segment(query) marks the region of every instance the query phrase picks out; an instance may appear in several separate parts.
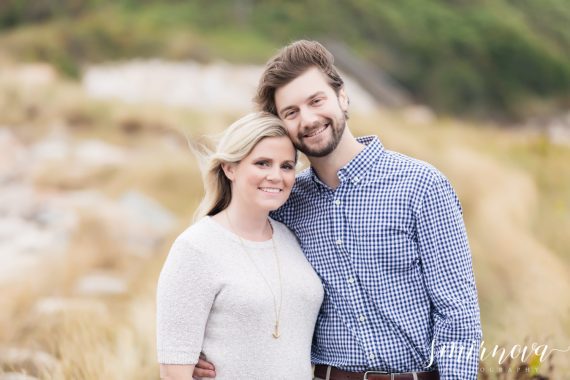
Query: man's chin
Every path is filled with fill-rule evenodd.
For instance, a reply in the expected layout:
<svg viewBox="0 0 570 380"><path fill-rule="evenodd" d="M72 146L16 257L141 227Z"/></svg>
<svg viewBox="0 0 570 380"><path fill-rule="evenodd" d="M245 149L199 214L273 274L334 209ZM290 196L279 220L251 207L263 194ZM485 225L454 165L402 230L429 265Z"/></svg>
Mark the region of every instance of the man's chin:
<svg viewBox="0 0 570 380"><path fill-rule="evenodd" d="M327 142L323 142L319 144L306 144L302 143L298 144L295 144L296 148L309 157L323 157L331 153L335 149L336 145L332 140Z"/></svg>
<svg viewBox="0 0 570 380"><path fill-rule="evenodd" d="M334 150L335 146L331 145L329 145L322 148L317 148L301 147L299 150L303 153L308 157L323 157L328 155Z"/></svg>

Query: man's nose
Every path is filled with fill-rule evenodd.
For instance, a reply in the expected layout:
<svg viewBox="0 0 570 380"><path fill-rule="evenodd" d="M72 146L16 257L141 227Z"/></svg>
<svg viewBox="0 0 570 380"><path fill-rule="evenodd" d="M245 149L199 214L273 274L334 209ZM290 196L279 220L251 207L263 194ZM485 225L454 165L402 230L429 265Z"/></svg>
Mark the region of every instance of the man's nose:
<svg viewBox="0 0 570 380"><path fill-rule="evenodd" d="M300 111L301 119L301 126L304 127L312 127L318 124L319 122L319 118L315 113L305 109Z"/></svg>

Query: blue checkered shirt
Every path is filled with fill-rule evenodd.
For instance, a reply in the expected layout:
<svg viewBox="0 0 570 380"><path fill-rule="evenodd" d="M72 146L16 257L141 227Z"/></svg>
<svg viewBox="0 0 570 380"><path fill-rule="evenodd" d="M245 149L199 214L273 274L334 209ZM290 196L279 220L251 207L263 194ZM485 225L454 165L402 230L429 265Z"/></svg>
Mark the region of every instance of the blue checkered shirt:
<svg viewBox="0 0 570 380"><path fill-rule="evenodd" d="M296 234L307 258L321 278L325 291L325 297L317 320L312 347L312 362L357 372L369 370L396 372L420 371L437 368L442 379L476 380L481 332L477 297L469 248L459 202L449 182L438 170L428 164L385 149L376 137L365 137L358 140L367 147L337 173L341 184L334 190L321 182L311 167L299 174L289 200L271 216L283 222Z"/></svg>

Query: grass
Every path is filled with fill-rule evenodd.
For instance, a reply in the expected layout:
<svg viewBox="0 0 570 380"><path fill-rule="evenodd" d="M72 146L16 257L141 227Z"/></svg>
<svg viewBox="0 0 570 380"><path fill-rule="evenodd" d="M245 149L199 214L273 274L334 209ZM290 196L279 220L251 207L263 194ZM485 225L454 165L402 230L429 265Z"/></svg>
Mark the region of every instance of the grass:
<svg viewBox="0 0 570 380"><path fill-rule="evenodd" d="M128 162L115 168L72 175L73 162L45 164L33 177L34 185L45 191L60 192L93 188L114 199L134 188L156 199L178 217L179 224L154 256L145 259L133 256L111 238L109 232L114 226L101 223L94 210L81 213L81 223L66 254L47 262L23 281L2 285L0 324L0 346L19 346L43 350L58 359L59 367L48 375L28 366L14 369L38 374L42 378L104 379L156 378L158 372L154 344L154 296L156 280L170 242L189 222L202 190L194 160L186 145L186 138L222 130L239 115L228 114L204 114L196 111L152 105L141 106L89 100L75 82L60 79L33 89L21 88L0 75L0 125L8 125L27 144L32 144L59 128L67 133L72 144L95 138L123 147L130 153ZM541 343L551 334L550 346L563 348L570 338L568 260L570 215L567 195L570 191L569 147L552 145L542 137L520 131L502 130L492 126L470 124L451 119L437 119L425 124L413 123L404 114L385 111L371 117L353 116L349 124L356 135L379 134L386 147L429 161L443 171L452 181L462 201L474 259L485 337L487 343L522 344L529 336ZM83 299L93 306L51 315L39 315L33 311L35 303L45 297L77 298L72 287L82 275L101 268L120 273L128 280L129 292L122 296L96 296ZM564 363L554 362L554 369L562 371ZM564 353L552 359L564 362ZM9 368L0 365L0 372Z"/></svg>

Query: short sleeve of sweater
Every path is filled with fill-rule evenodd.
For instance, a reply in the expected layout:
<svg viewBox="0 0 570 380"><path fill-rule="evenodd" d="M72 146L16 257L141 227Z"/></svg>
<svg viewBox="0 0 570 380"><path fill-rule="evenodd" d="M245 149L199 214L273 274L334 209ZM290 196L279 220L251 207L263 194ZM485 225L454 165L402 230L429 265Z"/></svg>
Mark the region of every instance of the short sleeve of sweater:
<svg viewBox="0 0 570 380"><path fill-rule="evenodd" d="M157 289L157 344L158 362L162 364L176 364L185 365L197 363L203 342L206 323L216 294L214 283L215 279L210 268L211 264L208 255L192 246L187 237L181 235L173 244L160 274Z"/></svg>

